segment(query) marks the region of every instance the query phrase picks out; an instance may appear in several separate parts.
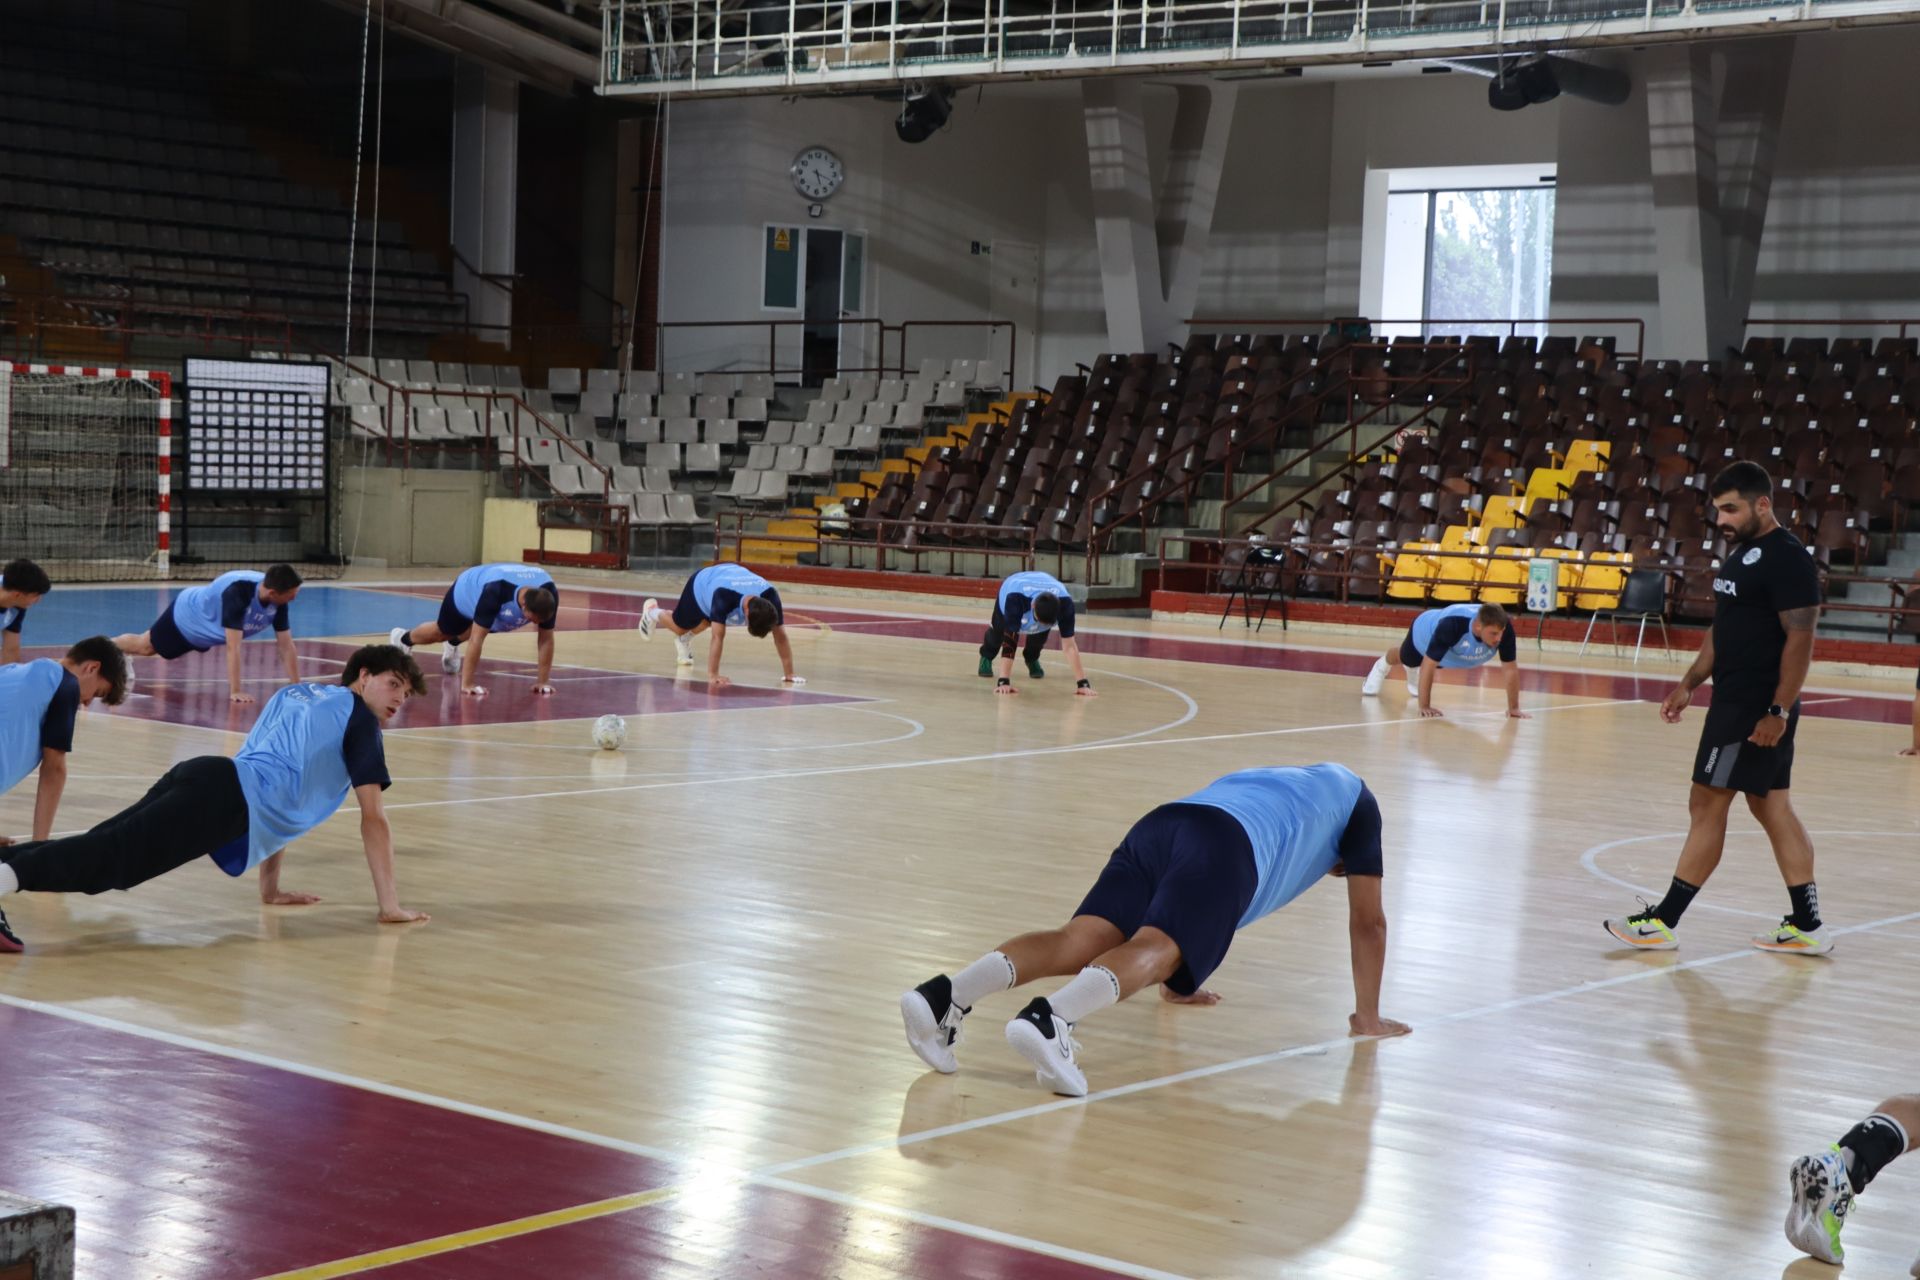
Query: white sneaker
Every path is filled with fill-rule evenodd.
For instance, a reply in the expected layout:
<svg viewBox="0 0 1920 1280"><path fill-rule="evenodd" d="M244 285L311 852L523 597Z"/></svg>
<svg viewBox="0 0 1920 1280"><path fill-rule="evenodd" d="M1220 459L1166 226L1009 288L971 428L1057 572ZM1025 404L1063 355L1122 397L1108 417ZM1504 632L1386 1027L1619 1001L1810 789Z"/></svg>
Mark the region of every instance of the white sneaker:
<svg viewBox="0 0 1920 1280"><path fill-rule="evenodd" d="M1362 696L1372 697L1379 695L1390 667L1383 656L1375 661L1366 678L1361 691Z"/></svg>
<svg viewBox="0 0 1920 1280"><path fill-rule="evenodd" d="M1419 679L1417 673L1412 668L1408 668L1408 674L1406 682L1408 694L1417 701L1419 694Z"/></svg>
<svg viewBox="0 0 1920 1280"><path fill-rule="evenodd" d="M695 666L695 659L693 651L693 638L689 635L682 634L674 636L677 666Z"/></svg>
<svg viewBox="0 0 1920 1280"><path fill-rule="evenodd" d="M411 629L403 627L394 627L389 634L389 643L411 653L412 645L409 637Z"/></svg>
<svg viewBox="0 0 1920 1280"><path fill-rule="evenodd" d="M1071 1036L1071 1025L1054 1014L1046 998L1035 998L1005 1027L1007 1043L1034 1066L1039 1084L1058 1094L1075 1097L1085 1096L1089 1090L1085 1076L1077 1064L1077 1047Z"/></svg>
<svg viewBox="0 0 1920 1280"><path fill-rule="evenodd" d="M463 662L463 656L458 645L450 641L443 644L442 655L442 662L443 670L450 674L457 674L461 669Z"/></svg>
<svg viewBox="0 0 1920 1280"><path fill-rule="evenodd" d="M951 997L951 981L946 975L938 975L900 996L900 1006L909 1045L921 1060L937 1071L947 1074L957 1072L958 1063L953 1048L959 1039L961 1023L970 1010L954 1004Z"/></svg>
<svg viewBox="0 0 1920 1280"><path fill-rule="evenodd" d="M1800 1157L1791 1165L1789 1180L1792 1198L1785 1221L1785 1236L1797 1249L1822 1262L1840 1265L1845 1254L1839 1237L1854 1198L1845 1159L1836 1146L1821 1154Z"/></svg>
<svg viewBox="0 0 1920 1280"><path fill-rule="evenodd" d="M1755 947L1767 951L1813 955L1827 954L1833 950L1833 943L1823 927L1808 931L1801 930L1785 918L1776 929L1766 934L1754 936L1751 940Z"/></svg>
<svg viewBox="0 0 1920 1280"><path fill-rule="evenodd" d="M644 601L641 616L637 628L642 640L650 639L654 631L659 608L657 600L649 598Z"/></svg>

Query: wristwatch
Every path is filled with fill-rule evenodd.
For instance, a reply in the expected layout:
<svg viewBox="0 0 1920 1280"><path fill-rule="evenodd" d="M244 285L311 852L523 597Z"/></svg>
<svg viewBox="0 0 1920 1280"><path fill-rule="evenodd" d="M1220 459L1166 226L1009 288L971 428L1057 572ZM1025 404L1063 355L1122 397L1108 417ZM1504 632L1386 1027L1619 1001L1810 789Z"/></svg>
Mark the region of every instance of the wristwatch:
<svg viewBox="0 0 1920 1280"><path fill-rule="evenodd" d="M1778 704L1772 704L1768 709L1767 715L1771 717L1785 719L1786 715L1785 709Z"/></svg>

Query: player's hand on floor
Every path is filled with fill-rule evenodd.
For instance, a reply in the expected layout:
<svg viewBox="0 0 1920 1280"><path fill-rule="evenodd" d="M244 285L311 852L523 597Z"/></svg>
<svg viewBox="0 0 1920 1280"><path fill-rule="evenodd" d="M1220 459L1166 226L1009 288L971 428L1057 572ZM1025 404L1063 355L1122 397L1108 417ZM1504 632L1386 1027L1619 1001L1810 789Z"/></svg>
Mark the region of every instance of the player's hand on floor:
<svg viewBox="0 0 1920 1280"><path fill-rule="evenodd" d="M1419 713L1422 718L1443 718L1443 713L1440 708L1428 706L1419 708Z"/></svg>
<svg viewBox="0 0 1920 1280"><path fill-rule="evenodd" d="M730 678L719 675L713 675L709 677L708 682L710 689L716 690L725 688L733 683Z"/></svg>
<svg viewBox="0 0 1920 1280"><path fill-rule="evenodd" d="M1212 1006L1220 1002L1222 998L1217 992L1204 988L1200 988L1190 995L1184 995L1174 992L1171 987L1163 983L1160 988L1161 998L1168 1003L1184 1005Z"/></svg>
<svg viewBox="0 0 1920 1280"><path fill-rule="evenodd" d="M1915 745L1901 749L1896 755L1906 757L1920 756L1920 745ZM0 838L0 843L5 843L4 838Z"/></svg>
<svg viewBox="0 0 1920 1280"><path fill-rule="evenodd" d="M795 674L783 677L782 683L791 686L802 686L806 684L805 677Z"/></svg>
<svg viewBox="0 0 1920 1280"><path fill-rule="evenodd" d="M1013 685L1009 684L997 684L994 689L994 694L1005 696L1017 696L1018 691Z"/></svg>
<svg viewBox="0 0 1920 1280"><path fill-rule="evenodd" d="M1410 1034L1412 1029L1407 1024L1380 1017L1364 1018L1356 1012L1349 1017L1350 1034L1357 1036L1375 1036L1390 1037Z"/></svg>
<svg viewBox="0 0 1920 1280"><path fill-rule="evenodd" d="M230 703L239 704L250 704L255 702L255 698L251 694L244 692L232 692L229 697Z"/></svg>
<svg viewBox="0 0 1920 1280"><path fill-rule="evenodd" d="M555 694L555 689L553 685L549 684L538 684L533 687L532 692L536 695L549 696Z"/></svg>
<svg viewBox="0 0 1920 1280"><path fill-rule="evenodd" d="M428 913L401 908L397 908L390 910L382 910L379 915L379 922L384 923L398 923L427 922L431 918Z"/></svg>
<svg viewBox="0 0 1920 1280"><path fill-rule="evenodd" d="M464 695L473 696L486 696L488 691L485 687L476 685L463 687L462 691Z"/></svg>
<svg viewBox="0 0 1920 1280"><path fill-rule="evenodd" d="M1519 720L1529 720L1533 718L1532 714L1518 709L1511 709L1506 713L1508 718Z"/></svg>
<svg viewBox="0 0 1920 1280"><path fill-rule="evenodd" d="M1090 685L1075 688L1075 696L1092 698L1099 696L1096 690Z"/></svg>
<svg viewBox="0 0 1920 1280"><path fill-rule="evenodd" d="M261 900L264 905L299 906L316 904L322 901L319 895L302 892L282 890L269 894L263 894Z"/></svg>

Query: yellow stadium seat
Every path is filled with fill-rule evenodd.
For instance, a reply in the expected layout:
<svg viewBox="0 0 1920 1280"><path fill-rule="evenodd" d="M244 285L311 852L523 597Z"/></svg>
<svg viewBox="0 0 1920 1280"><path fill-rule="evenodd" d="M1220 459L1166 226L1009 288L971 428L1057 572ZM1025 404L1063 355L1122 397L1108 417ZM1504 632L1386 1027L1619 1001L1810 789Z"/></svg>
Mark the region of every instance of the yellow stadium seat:
<svg viewBox="0 0 1920 1280"><path fill-rule="evenodd" d="M1622 552L1596 552L1587 559L1581 578L1580 589L1574 603L1580 609L1594 611L1616 608L1628 573L1632 567L1632 555Z"/></svg>
<svg viewBox="0 0 1920 1280"><path fill-rule="evenodd" d="M1486 563L1478 598L1481 603L1495 603L1510 607L1518 605L1524 600L1528 577L1528 564L1535 553L1527 547L1504 546L1494 550L1491 557Z"/></svg>
<svg viewBox="0 0 1920 1280"><path fill-rule="evenodd" d="M1610 443L1601 441L1581 439L1573 441L1562 465L1564 469L1575 473L1607 471L1610 461Z"/></svg>
<svg viewBox="0 0 1920 1280"><path fill-rule="evenodd" d="M1502 495L1489 497L1486 501L1480 526L1483 540L1486 530L1516 528L1521 525L1521 518L1530 507L1532 497L1530 481L1529 492L1525 498Z"/></svg>
<svg viewBox="0 0 1920 1280"><path fill-rule="evenodd" d="M1432 580L1437 574L1435 562L1431 556L1423 553L1439 550L1439 544L1426 541L1405 542L1392 559L1392 573L1387 586L1388 598L1425 601L1432 590Z"/></svg>
<svg viewBox="0 0 1920 1280"><path fill-rule="evenodd" d="M1468 525L1449 526L1443 533L1440 550L1451 554L1436 559L1435 579L1455 579L1460 581L1435 583L1431 588L1431 599L1441 602L1461 602L1473 599L1479 580L1485 569L1484 551L1476 530ZM1470 552L1474 558L1466 558Z"/></svg>
<svg viewBox="0 0 1920 1280"><path fill-rule="evenodd" d="M1529 474L1521 511L1530 510L1534 502L1554 503L1563 500L1572 486L1575 476L1573 471L1563 468L1537 468Z"/></svg>

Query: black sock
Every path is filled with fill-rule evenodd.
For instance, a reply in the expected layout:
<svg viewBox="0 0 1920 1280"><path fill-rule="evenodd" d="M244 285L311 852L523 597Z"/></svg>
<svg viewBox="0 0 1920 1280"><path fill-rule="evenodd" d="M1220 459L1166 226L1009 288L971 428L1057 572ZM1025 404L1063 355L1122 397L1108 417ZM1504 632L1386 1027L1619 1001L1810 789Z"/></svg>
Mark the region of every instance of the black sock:
<svg viewBox="0 0 1920 1280"><path fill-rule="evenodd" d="M1790 923L1803 931L1817 930L1821 924L1817 888L1814 882L1810 881L1805 884L1787 886L1792 902L1792 913L1788 918Z"/></svg>
<svg viewBox="0 0 1920 1280"><path fill-rule="evenodd" d="M1699 886L1687 883L1675 875L1664 898L1649 914L1657 918L1670 928L1675 927L1699 890Z"/></svg>
<svg viewBox="0 0 1920 1280"><path fill-rule="evenodd" d="M1898 1122L1883 1113L1875 1113L1850 1129L1837 1145L1849 1156L1849 1175L1855 1194L1861 1192L1883 1167L1906 1151L1908 1136Z"/></svg>

